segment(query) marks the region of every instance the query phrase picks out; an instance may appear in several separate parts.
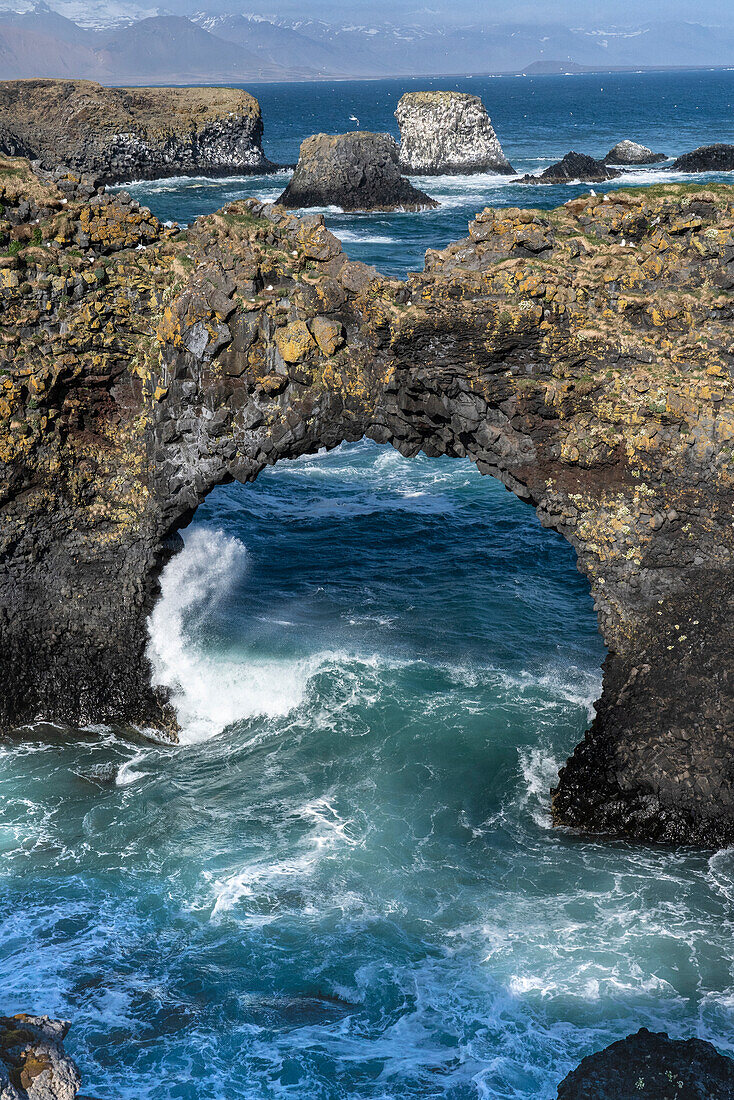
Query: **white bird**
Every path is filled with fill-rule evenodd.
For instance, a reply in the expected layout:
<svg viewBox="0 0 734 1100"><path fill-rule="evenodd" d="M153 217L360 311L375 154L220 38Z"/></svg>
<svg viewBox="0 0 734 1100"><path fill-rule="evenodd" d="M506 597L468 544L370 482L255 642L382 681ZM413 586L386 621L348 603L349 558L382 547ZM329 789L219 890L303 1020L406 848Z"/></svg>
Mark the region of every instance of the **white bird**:
<svg viewBox="0 0 734 1100"><path fill-rule="evenodd" d="M359 127L360 124L359 120L356 116L352 115L348 117L350 117L350 121L356 122Z"/></svg>

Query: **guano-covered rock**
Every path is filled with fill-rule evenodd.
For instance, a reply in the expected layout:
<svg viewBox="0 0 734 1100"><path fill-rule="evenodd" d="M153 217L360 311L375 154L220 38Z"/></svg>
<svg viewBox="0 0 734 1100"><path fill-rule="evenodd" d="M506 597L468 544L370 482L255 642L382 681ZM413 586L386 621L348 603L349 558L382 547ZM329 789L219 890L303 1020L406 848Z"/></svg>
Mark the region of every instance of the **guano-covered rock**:
<svg viewBox="0 0 734 1100"><path fill-rule="evenodd" d="M649 165L663 162L668 159L665 154L654 153L650 148L630 140L623 140L614 146L604 159L604 163L619 166Z"/></svg>
<svg viewBox="0 0 734 1100"><path fill-rule="evenodd" d="M401 130L400 165L405 174L422 175L459 174L489 172L510 175L515 173L503 151L485 107L480 98L474 95L450 91L409 92L401 97L395 115Z"/></svg>

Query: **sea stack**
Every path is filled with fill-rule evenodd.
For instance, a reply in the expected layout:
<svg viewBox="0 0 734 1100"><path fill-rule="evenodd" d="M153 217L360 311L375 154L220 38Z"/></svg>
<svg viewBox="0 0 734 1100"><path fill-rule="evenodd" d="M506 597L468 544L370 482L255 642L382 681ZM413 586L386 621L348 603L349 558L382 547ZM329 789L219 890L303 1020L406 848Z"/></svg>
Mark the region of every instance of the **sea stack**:
<svg viewBox="0 0 734 1100"><path fill-rule="evenodd" d="M401 176L397 143L387 134L364 132L351 132L339 135L318 134L308 138L301 145L298 163L293 177L278 202L290 208L336 205L347 211L386 211L398 209L417 210L437 207L438 203Z"/></svg>
<svg viewBox="0 0 734 1100"><path fill-rule="evenodd" d="M421 175L462 174L488 172L512 175L514 170L504 153L485 107L480 98L470 94L448 91L430 91L404 94L401 98L395 113L401 132L400 165L404 173Z"/></svg>
<svg viewBox="0 0 734 1100"><path fill-rule="evenodd" d="M539 184L548 185L568 183L576 181L584 183L596 183L609 181L621 176L620 172L589 156L571 151L558 162L550 166L540 176L526 175L517 182L532 185Z"/></svg>
<svg viewBox="0 0 734 1100"><path fill-rule="evenodd" d="M734 170L734 145L726 144L716 144L702 147L678 158L671 167L672 170L690 173L703 172L721 172Z"/></svg>
<svg viewBox="0 0 734 1100"><path fill-rule="evenodd" d="M623 166L648 165L662 163L668 159L666 155L661 153L654 153L650 148L630 140L623 140L613 147L604 159L605 164Z"/></svg>
<svg viewBox="0 0 734 1100"><path fill-rule="evenodd" d="M52 170L60 165L109 183L189 174L219 176L258 173L274 169L262 151L263 122L258 101L244 90L225 88L107 88L88 80L32 79L0 82L0 152L10 156L22 156L39 163L43 169Z"/></svg>

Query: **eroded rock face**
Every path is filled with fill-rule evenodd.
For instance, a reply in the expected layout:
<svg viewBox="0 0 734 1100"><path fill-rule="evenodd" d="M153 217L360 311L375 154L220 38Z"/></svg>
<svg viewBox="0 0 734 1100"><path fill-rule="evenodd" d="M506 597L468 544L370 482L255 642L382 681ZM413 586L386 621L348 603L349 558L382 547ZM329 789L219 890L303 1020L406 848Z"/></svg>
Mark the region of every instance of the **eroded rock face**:
<svg viewBox="0 0 734 1100"><path fill-rule="evenodd" d="M665 154L655 153L647 147L630 140L623 140L613 147L604 159L604 163L619 166L649 165L663 162L668 159Z"/></svg>
<svg viewBox="0 0 734 1100"><path fill-rule="evenodd" d="M486 210L471 224L468 239L427 255L425 271L399 283L347 258L319 215L299 219L281 207L237 202L177 234L124 197L68 200L17 161L0 167L1 237L20 253L0 258L0 287L4 319L0 361L0 720L6 726L43 716L72 723L126 721L172 728L174 716L150 685L145 629L163 565L180 544L177 533L216 484L253 480L268 464L367 436L410 455L467 457L537 509L541 522L567 537L591 586L607 651L602 698L592 727L562 772L552 805L557 824L641 839L719 846L734 841L734 528L734 386L730 350L734 305L734 188L670 188L579 198L554 211Z"/></svg>
<svg viewBox="0 0 734 1100"><path fill-rule="evenodd" d="M558 1088L558 1100L683 1100L730 1100L734 1093L734 1061L720 1054L712 1044L698 1039L672 1040L664 1033L652 1033L644 1028L637 1033L612 1044L603 1050L586 1058L564 1080Z"/></svg>
<svg viewBox="0 0 734 1100"><path fill-rule="evenodd" d="M734 145L720 144L715 144L708 146L701 147L677 159L671 167L672 170L691 173L700 172L711 172L734 171Z"/></svg>
<svg viewBox="0 0 734 1100"><path fill-rule="evenodd" d="M447 91L410 92L401 97L395 114L401 132L400 167L407 174L429 175L492 172L503 174L515 174L513 169L503 151L485 107L480 98L469 94Z"/></svg>
<svg viewBox="0 0 734 1100"><path fill-rule="evenodd" d="M63 1041L69 1029L69 1023L42 1016L21 1014L11 1017L0 1017L0 1100L74 1100L81 1085L81 1077L75 1064L63 1049Z"/></svg>
<svg viewBox="0 0 734 1100"><path fill-rule="evenodd" d="M526 175L519 180L520 183L531 184L559 184L577 181L587 183L595 183L608 181L620 177L620 172L589 156L572 151L564 156L562 160L550 166L540 176Z"/></svg>
<svg viewBox="0 0 734 1100"><path fill-rule="evenodd" d="M418 210L439 206L436 202L401 176L398 160L398 146L389 135L360 131L337 135L317 134L305 140L301 145L298 163L292 179L278 201L288 208L337 205L347 212L398 209Z"/></svg>
<svg viewBox="0 0 734 1100"><path fill-rule="evenodd" d="M36 160L48 171L63 163L80 174L95 176L108 183L143 178L149 179L192 173L217 176L262 172L274 168L262 152L263 123L258 102L244 90L208 88L107 88L90 81L34 79L0 82L0 153Z"/></svg>

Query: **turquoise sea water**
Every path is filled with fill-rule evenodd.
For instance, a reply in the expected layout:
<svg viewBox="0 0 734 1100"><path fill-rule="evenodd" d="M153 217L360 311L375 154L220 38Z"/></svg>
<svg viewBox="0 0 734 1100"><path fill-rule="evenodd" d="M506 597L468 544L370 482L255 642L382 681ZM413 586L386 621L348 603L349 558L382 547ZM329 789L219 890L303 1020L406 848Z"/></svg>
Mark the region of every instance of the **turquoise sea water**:
<svg viewBox="0 0 734 1100"><path fill-rule="evenodd" d="M85 1091L103 1100L477 1100L550 1100L566 1071L587 1053L644 1025L683 1035L698 1034L733 1054L734 854L670 850L587 840L549 826L548 793L560 765L583 734L599 689L603 652L586 581L576 572L573 551L523 504L464 460L405 459L389 448L363 442L268 469L253 486L227 486L212 493L184 534L187 548L168 566L150 626L150 653L157 679L171 688L183 729L181 746L163 746L110 729L66 731L43 725L0 741L0 959L5 1011L44 1010L75 1021L67 1044L84 1071ZM592 77L480 83L510 157L523 169L575 146L594 153L629 135L674 152L727 135L734 73L607 77L595 100ZM352 253L397 272L416 265L423 250L462 234L468 216L488 201L525 202L511 186L481 177L440 182L457 204L440 214L350 218L327 211ZM316 128L343 129L352 113L368 126L385 127L400 85L381 83L260 89L272 157L290 158L301 137ZM281 187L273 180L168 182L134 187L159 215L183 220L232 198Z"/></svg>

